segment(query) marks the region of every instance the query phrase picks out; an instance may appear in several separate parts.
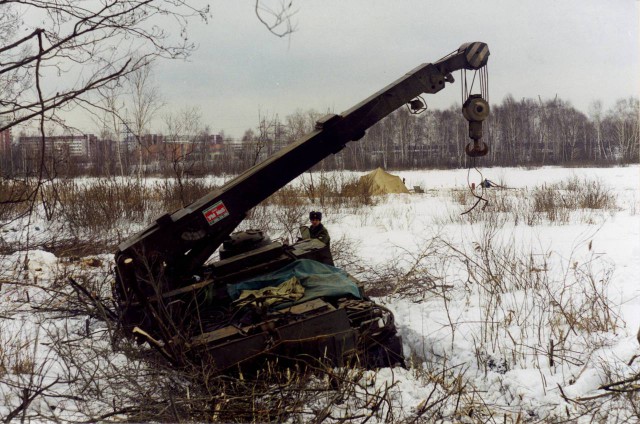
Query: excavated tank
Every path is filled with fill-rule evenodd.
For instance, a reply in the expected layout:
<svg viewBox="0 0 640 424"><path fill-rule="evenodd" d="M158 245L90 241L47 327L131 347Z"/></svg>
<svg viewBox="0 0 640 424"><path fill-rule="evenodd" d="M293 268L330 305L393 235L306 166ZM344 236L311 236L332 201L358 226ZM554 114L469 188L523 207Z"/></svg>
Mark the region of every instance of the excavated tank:
<svg viewBox="0 0 640 424"><path fill-rule="evenodd" d="M143 295L147 302L125 302L134 294L117 291L116 296L120 301L123 324L140 340L149 342L175 363L204 360L220 372L241 370L245 372L262 368L266 360L276 360L281 364L302 363L314 366L342 366L350 364L371 368L404 364L401 340L396 331L393 314L367 297L358 281L346 272L326 263L328 247L316 239L304 239L292 245L273 242L260 230L250 230L232 234L223 243L219 253L220 259L202 267L189 284L176 290L170 290L157 297L150 292Z"/></svg>

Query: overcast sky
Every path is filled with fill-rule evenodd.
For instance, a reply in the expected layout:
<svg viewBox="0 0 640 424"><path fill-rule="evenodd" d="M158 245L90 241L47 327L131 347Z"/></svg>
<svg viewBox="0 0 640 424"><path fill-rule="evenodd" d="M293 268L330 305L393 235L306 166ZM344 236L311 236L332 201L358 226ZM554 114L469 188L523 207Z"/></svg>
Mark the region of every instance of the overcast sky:
<svg viewBox="0 0 640 424"><path fill-rule="evenodd" d="M156 81L170 109L178 109L187 105L200 106L205 123L215 132L222 130L236 138L257 125L259 115L284 117L297 109L342 112L422 63L435 61L469 41L486 41L491 52L488 66L490 103L499 103L506 95L547 100L557 96L586 113L594 100L602 100L605 109L611 107L617 99L639 95L639 5L639 0L552 0L416 1L336 0L294 1L296 31L289 37L279 38L270 34L254 16L252 0L210 2L214 19L209 24L195 23L190 27L192 39L200 46L188 62L161 62L156 69ZM430 109L446 108L460 100L460 87L457 83L426 99Z"/></svg>

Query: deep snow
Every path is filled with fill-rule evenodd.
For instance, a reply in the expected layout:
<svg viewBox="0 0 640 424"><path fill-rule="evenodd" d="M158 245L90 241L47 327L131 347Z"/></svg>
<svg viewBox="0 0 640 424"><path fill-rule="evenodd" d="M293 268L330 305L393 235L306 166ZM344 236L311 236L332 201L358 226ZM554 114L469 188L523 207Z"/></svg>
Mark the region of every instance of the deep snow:
<svg viewBox="0 0 640 424"><path fill-rule="evenodd" d="M433 389L420 370L449 367L466 382L468 392L476 393L495 415L505 414L535 420L556 420L578 411L579 405L568 401L601 394L600 384L639 374L640 358L628 364L640 351L638 336L640 322L640 165L615 168L496 168L473 170L398 171L408 187L421 186L426 192L378 197L375 205L353 212L346 210L325 213L324 223L334 240L344 238L358 248L358 255L365 263L380 266L397 261L401 268L410 264L410 255L427 248L435 236L452 244L460 254L449 251L445 260L427 256L419 262L437 278L431 289L405 296L391 294L378 300L394 312L407 356L413 357L414 369L380 369L375 376L377 386L393 383L395 417L399 420L413 418ZM544 222L533 225L490 219L492 200L510 190L525 192L574 177L582 181L599 181L616 196L617 210L574 211L568 223ZM489 237L495 251L509 257L525 258L514 276L503 275L499 297L490 288L476 285L463 258L482 260L480 247ZM0 279L41 283L54 277L64 260L44 251L29 251L29 271L23 271L24 251L0 257ZM30 288L5 284L0 290L1 341L11 340L10 332L33 331L37 320L32 314L15 312L16 301L25 297ZM507 188L489 189L485 194L490 201L483 218L472 224L451 222L472 205L453 202L452 190L465 190L469 182L477 182L485 177ZM10 371L0 375L0 416L4 416L17 401L8 385L13 378ZM46 237L47 231L56 231L42 220L35 219L30 233ZM524 274L540 276L541 286L517 286ZM1 235L6 241L24 234L24 228L14 231L6 229ZM104 252L101 272L109 269L110 252ZM348 403L334 406L334 416L349 408ZM606 322L600 326L588 325L600 316ZM570 308L575 322L565 323ZM74 272L97 272L84 266ZM51 354L44 348L37 351L46 356ZM557 348L550 356L550 342ZM55 365L46 371L55 375ZM598 300L607 302L601 310Z"/></svg>

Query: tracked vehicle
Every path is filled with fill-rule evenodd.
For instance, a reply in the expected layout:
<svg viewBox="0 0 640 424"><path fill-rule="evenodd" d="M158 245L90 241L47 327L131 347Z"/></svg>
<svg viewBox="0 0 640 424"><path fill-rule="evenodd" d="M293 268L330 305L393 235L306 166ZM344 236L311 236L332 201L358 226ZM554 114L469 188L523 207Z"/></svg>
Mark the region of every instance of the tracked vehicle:
<svg viewBox="0 0 640 424"><path fill-rule="evenodd" d="M439 61L421 65L342 114L326 116L319 120L314 131L186 207L160 217L150 226L121 244L115 256L116 268L115 292L121 320L126 332L153 345L169 360L180 366L187 358L205 361L221 372L237 369L256 369L267 359L339 366L355 360L367 368L403 364L402 344L391 312L368 298L361 285L345 272L325 263L327 246L317 239L304 239L292 245L273 242L260 230L234 231L253 207L329 155L337 153L349 142L361 139L368 128L406 103L414 114L425 108L421 95L437 93L454 80L452 72L459 70L484 71L490 54L486 43L475 42L464 45ZM489 114L489 106L481 95L470 95L463 107L463 115L469 122L469 136L474 140L465 147L467 154L478 157L488 150L482 140L482 122ZM210 260L217 250L220 259Z"/></svg>

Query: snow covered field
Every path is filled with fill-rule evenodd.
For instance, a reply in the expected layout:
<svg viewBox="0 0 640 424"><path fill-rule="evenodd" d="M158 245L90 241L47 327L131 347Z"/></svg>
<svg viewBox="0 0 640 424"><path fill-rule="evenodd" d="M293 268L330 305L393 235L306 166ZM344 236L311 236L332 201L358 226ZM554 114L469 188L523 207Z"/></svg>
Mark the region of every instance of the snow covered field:
<svg viewBox="0 0 640 424"><path fill-rule="evenodd" d="M424 265L434 277L434 289L408 299L391 296L384 300L394 312L405 343L405 353L415 354L424 367L447 364L471 386L496 415L479 415L478 421L501 421L504 415L535 421L561 421L581 416L583 405L568 399L585 399L602 394L601 385L638 375L640 368L640 283L640 176L638 167L606 169L483 169L484 177L507 188L489 188L484 195L490 202L483 213L488 215L472 225L448 222L470 207L452 202L446 191L467 186L467 172L459 170L400 172L408 187L419 185L427 191L423 194L389 195L364 216L328 217L326 225L336 235L344 234L360 243L360 253L365 260L380 264L395 259L399 252L420 252L437 235L463 251L464 255L449 252L446 260L425 258ZM512 188L528 193L536 187L547 186L570 179L599 182L616 196L617 211L580 210L571 213L567 223L543 221L535 225L516 224L510 219L493 219L501 213L492 212L492 201ZM383 370L380 374L400 382L398 389L399 403L411 412L430 395L432 385L422 386L411 370ZM638 412L620 411L624 406L605 403L601 412L585 414L584 422L597 417L611 422L640 419ZM468 181L480 182L481 176L472 169ZM479 275L485 278L484 285L478 284Z"/></svg>
<svg viewBox="0 0 640 424"><path fill-rule="evenodd" d="M449 422L539 422L577 421L634 422L640 421L638 380L640 359L640 165L615 168L493 168L478 170L399 171L408 188L420 186L425 193L393 194L380 197L369 208L325 210L324 222L337 246L347 245L351 248L338 253L338 263L354 257L392 279L379 301L393 310L411 367L367 372L368 385L387 391L391 404L374 411L362 401L342 402L329 406L331 418L358 414L374 422L444 421ZM76 355L49 347L63 326L76 333L96 334L94 347L110 348L100 337L108 331L101 322L81 316L58 316L55 291L63 291L68 275L79 281L91 278L101 282L104 292L109 293L111 252L94 257L97 261L71 261L43 251L30 251L28 269L24 265L25 251L0 256L0 417L75 420L105 417L118 408L111 388L102 392L73 384L59 355ZM571 194L556 184L570 182L595 188L587 193L605 194L615 199L615 207L597 209L535 210L534 200L546 190L563 191L559 201L568 206ZM485 178L499 185L481 192L486 201L464 215L476 201L466 187ZM601 386L631 378L634 382L615 386L627 392L615 397ZM53 231L43 220L33 219L33 235ZM107 362L124 368L128 361L119 353L110 353ZM3 229L4 241L25 232ZM37 300L48 307L35 312L31 305ZM91 356L77 351L78 357L91 362ZM321 398L317 408L326 408Z"/></svg>

